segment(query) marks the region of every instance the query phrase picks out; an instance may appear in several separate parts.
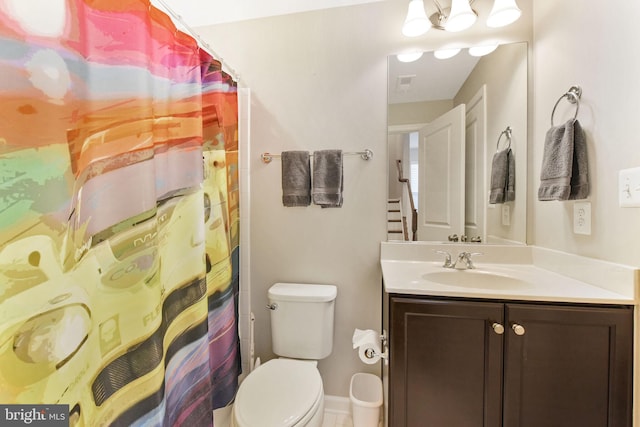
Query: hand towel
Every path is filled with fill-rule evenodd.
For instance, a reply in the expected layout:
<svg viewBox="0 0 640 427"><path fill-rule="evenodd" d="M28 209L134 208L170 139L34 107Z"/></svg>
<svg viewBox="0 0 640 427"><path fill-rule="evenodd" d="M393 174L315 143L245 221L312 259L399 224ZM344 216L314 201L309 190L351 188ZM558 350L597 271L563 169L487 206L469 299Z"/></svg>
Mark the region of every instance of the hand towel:
<svg viewBox="0 0 640 427"><path fill-rule="evenodd" d="M586 136L578 120L574 120L573 126L574 128L574 150L572 170L571 181L571 187L569 199L572 200L586 199L589 193L588 172L588 161Z"/></svg>
<svg viewBox="0 0 640 427"><path fill-rule="evenodd" d="M321 150L313 152L313 183L312 196L314 204L324 207L341 207L343 202L343 155L342 150Z"/></svg>
<svg viewBox="0 0 640 427"><path fill-rule="evenodd" d="M502 203L515 200L515 162L512 150L509 148L495 153L492 160L491 179L491 184L489 202L491 204Z"/></svg>
<svg viewBox="0 0 640 427"><path fill-rule="evenodd" d="M304 151L284 151L281 155L282 177L282 202L285 207L292 207L309 206L311 201L311 180L310 157L308 152Z"/></svg>
<svg viewBox="0 0 640 427"><path fill-rule="evenodd" d="M515 199L515 158L513 153L510 148L508 151L508 170L505 194L505 202L514 201Z"/></svg>
<svg viewBox="0 0 640 427"><path fill-rule="evenodd" d="M589 192L588 177L588 164L586 142L586 137L577 119L570 119L564 124L552 127L547 131L540 177L541 181L538 193L538 199L542 201L555 200L568 200L583 199L587 197Z"/></svg>

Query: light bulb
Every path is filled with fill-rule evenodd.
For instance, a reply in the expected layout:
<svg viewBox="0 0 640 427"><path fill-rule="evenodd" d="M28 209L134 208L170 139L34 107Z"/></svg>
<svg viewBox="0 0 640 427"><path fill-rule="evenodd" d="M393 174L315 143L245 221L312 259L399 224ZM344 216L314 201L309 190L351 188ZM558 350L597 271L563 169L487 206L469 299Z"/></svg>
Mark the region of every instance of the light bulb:
<svg viewBox="0 0 640 427"><path fill-rule="evenodd" d="M413 62L419 59L423 56L423 52L419 51L416 51L412 52L407 52L399 54L397 54L397 58L399 62L408 63Z"/></svg>
<svg viewBox="0 0 640 427"><path fill-rule="evenodd" d="M491 45L486 45L476 46L469 48L469 54L472 56L478 57L486 55L492 52L497 49L498 45L499 44L495 44Z"/></svg>
<svg viewBox="0 0 640 427"><path fill-rule="evenodd" d="M461 50L460 48L451 48L447 49L441 49L434 51L434 56L438 59L448 59L453 57L458 54Z"/></svg>
<svg viewBox="0 0 640 427"><path fill-rule="evenodd" d="M475 23L477 16L471 8L468 0L452 0L451 11L444 26L445 30L451 32L456 32L464 30L470 27Z"/></svg>
<svg viewBox="0 0 640 427"><path fill-rule="evenodd" d="M431 23L426 15L423 0L410 0L408 11L402 30L403 34L408 37L414 37L419 36L427 32L431 27Z"/></svg>
<svg viewBox="0 0 640 427"><path fill-rule="evenodd" d="M495 0L493 7L486 22L486 25L493 28L502 27L510 24L516 21L521 16L521 11L514 0Z"/></svg>

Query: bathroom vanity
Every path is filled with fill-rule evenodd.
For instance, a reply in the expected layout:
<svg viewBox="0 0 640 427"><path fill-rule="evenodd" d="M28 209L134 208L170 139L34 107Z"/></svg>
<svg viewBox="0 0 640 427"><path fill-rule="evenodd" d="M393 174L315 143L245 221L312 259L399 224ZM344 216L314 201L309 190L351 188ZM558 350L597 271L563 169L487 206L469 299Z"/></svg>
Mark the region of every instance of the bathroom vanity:
<svg viewBox="0 0 640 427"><path fill-rule="evenodd" d="M388 333L389 361L384 376L388 401L387 425L392 427L465 426L629 426L633 423L635 273L618 266L606 266L617 270L609 275L616 284L608 289L552 272L534 265L535 254L532 248L481 247L486 256L476 259L476 268L472 270L445 268L434 250L448 250L454 255L466 249L461 246L410 245L399 249L385 243L382 251L383 289L383 328ZM629 292L625 292L624 281L630 280ZM537 257L544 261L544 254Z"/></svg>

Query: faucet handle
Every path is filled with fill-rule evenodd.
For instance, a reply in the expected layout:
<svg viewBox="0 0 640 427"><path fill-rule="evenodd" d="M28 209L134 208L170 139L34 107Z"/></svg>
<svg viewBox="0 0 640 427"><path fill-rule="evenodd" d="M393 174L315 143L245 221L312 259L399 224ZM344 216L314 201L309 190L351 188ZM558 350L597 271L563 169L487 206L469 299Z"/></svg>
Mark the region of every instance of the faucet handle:
<svg viewBox="0 0 640 427"><path fill-rule="evenodd" d="M447 268L451 268L454 264L453 265L451 255L449 252L440 250L433 250L437 253L440 254L445 255L445 260L443 266L443 267Z"/></svg>
<svg viewBox="0 0 640 427"><path fill-rule="evenodd" d="M448 241L453 242L458 242L459 238L457 234L453 234L448 236Z"/></svg>
<svg viewBox="0 0 640 427"><path fill-rule="evenodd" d="M459 256L460 259L464 259L465 262L468 269L474 269L475 267L472 261L472 257L475 256L480 256L484 254L481 252L461 252Z"/></svg>

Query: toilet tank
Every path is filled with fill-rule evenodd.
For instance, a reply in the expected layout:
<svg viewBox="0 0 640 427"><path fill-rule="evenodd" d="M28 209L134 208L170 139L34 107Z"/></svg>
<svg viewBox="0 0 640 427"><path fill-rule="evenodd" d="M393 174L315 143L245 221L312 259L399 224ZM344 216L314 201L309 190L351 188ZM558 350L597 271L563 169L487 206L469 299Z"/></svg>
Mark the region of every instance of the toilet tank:
<svg viewBox="0 0 640 427"><path fill-rule="evenodd" d="M337 287L333 285L285 283L276 283L269 288L268 298L271 309L271 330L273 351L277 355L290 358L319 360L329 356L333 347L334 321L334 309L337 292Z"/></svg>

